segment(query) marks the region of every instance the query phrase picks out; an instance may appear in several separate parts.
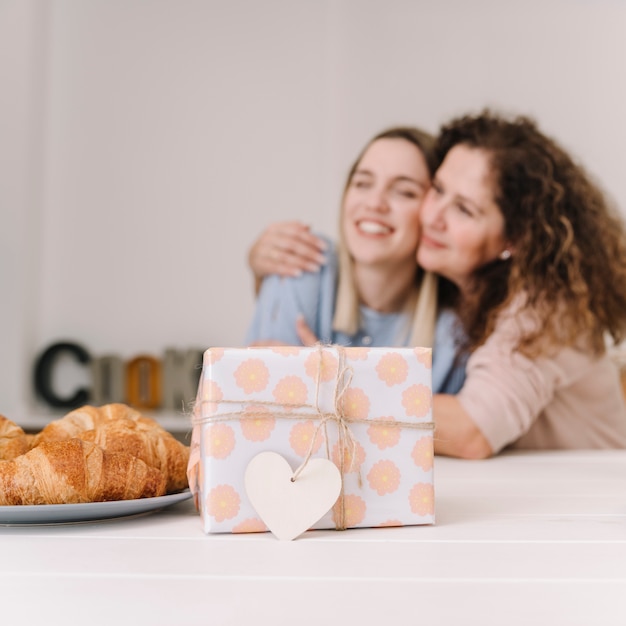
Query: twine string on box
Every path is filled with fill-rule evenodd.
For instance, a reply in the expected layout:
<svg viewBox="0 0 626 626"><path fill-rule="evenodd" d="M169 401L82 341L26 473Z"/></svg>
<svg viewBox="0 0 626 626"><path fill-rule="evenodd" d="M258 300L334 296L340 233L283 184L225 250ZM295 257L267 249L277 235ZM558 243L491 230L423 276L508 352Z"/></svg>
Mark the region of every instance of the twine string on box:
<svg viewBox="0 0 626 626"><path fill-rule="evenodd" d="M319 348L319 363L316 373L315 402L314 406L319 421L306 454L303 462L293 475L292 480L296 479L311 458L319 432L323 427L327 456L330 460L330 452L328 447L327 424L330 419L337 423L339 452L341 456L341 473L343 477L345 460L346 440L350 442L351 452L351 462L348 471L352 471L356 452L356 441L346 422L346 418L343 408L343 395L349 387L353 377L353 369L345 363L345 351L342 347L338 347L339 363L335 382L333 402L334 411L330 413L323 413L319 407L319 395L321 379L323 351Z"/></svg>
<svg viewBox="0 0 626 626"><path fill-rule="evenodd" d="M353 368L346 364L346 352L343 346L325 346L320 343L316 344L319 357L315 378L314 404L277 402L262 400L236 399L202 400L195 405L192 421L193 425L209 424L235 420L242 420L273 417L273 418L293 420L312 419L318 422L303 462L294 472L291 480L295 481L307 465L313 455L316 440L322 428L324 432L327 459L331 457L328 442L327 424L332 421L337 424L338 439L339 467L341 482L339 520L335 520L336 529L342 530L346 529L344 487L344 474L352 471L356 458L357 442L349 427L349 423L364 423L396 428L405 428L417 430L434 430L434 422L409 422L384 419L353 418L346 415L344 408L344 395L349 388L353 377ZM322 411L319 400L324 352L323 347L335 349L339 358L333 394L333 410L328 412ZM257 407L270 408L270 412L249 410L250 411L214 412L207 416L202 416L202 408L208 404L210 412L217 404L237 404L246 407ZM346 468L346 452L350 448L350 466ZM361 484L361 477L359 472L359 487Z"/></svg>
<svg viewBox="0 0 626 626"><path fill-rule="evenodd" d="M319 358L315 382L315 408L318 414L319 422L315 430L306 455L301 465L294 472L291 480L295 481L307 465L312 455L319 432L323 427L327 458L330 460L330 452L328 444L327 422L332 419L337 423L339 467L341 482L340 492L338 497L339 507L339 515L335 522L337 531L346 529L344 487L346 441L350 443L351 450L350 465L348 471L352 471L356 456L356 441L346 422L346 418L343 408L343 397L345 392L350 386L353 376L353 369L346 364L345 351L343 347L338 346L337 351L339 358L335 382L333 402L334 412L330 413L322 412L319 405L319 395L323 362L323 351L320 344L317 344ZM359 486L361 486L361 475L359 467L358 476Z"/></svg>

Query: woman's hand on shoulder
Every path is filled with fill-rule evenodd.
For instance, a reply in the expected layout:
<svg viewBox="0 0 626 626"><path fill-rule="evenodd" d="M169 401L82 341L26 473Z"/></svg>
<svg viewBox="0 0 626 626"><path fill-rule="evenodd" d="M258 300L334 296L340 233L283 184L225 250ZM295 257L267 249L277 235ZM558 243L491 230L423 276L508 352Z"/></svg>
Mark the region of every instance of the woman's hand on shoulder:
<svg viewBox="0 0 626 626"><path fill-rule="evenodd" d="M301 341L304 346L309 347L314 346L318 342L318 338L313 332L308 325L302 315L299 315L296 320L296 332Z"/></svg>
<svg viewBox="0 0 626 626"><path fill-rule="evenodd" d="M270 274L278 274L282 276L297 276L304 271L317 271L324 262L324 251L326 246L323 240L311 233L309 226L297 221L285 221L271 224L263 232L252 245L248 255L248 263L254 274L258 286L264 277Z"/></svg>

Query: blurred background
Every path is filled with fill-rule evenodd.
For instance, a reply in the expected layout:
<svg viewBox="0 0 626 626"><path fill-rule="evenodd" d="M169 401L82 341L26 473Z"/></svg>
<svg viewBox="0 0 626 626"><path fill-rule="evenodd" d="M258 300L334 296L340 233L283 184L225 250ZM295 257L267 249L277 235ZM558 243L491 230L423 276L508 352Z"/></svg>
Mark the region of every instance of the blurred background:
<svg viewBox="0 0 626 626"><path fill-rule="evenodd" d="M433 132L449 117L488 106L504 112L529 114L580 159L625 212L626 178L623 172L626 141L626 3L620 0L528 0L522 4L489 0L383 0L0 0L0 413L17 420L39 409L31 384L35 359L47 346L59 341L75 341L95 356L115 354L126 360L138 354L161 355L167 348L186 349L241 345L253 304L252 280L245 261L252 240L273 220L299 219L330 235L335 235L340 189L353 158L372 135L392 124L415 124ZM70 365L60 390L78 385L87 373Z"/></svg>

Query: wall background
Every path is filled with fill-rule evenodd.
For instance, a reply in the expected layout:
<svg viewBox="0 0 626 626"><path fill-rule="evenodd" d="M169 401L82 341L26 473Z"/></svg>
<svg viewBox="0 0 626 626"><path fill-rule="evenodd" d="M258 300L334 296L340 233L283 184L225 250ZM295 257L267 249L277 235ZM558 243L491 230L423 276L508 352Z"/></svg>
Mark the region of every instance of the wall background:
<svg viewBox="0 0 626 626"><path fill-rule="evenodd" d="M390 124L418 124L432 131L452 115L486 106L529 114L580 158L626 212L626 178L622 174L626 129L626 3L620 0L532 0L522 3L394 0L109 0L0 0L0 412L14 419L36 410L31 386L33 362L39 352L53 342L68 338L85 346L95 357L114 352L127 359L141 352L160 356L166 347L189 348L241 344L252 307L252 280L246 268L246 251L257 234L272 220L298 218L329 234L334 234L339 192L350 162L370 136ZM60 385L71 389L86 373L67 364Z"/></svg>

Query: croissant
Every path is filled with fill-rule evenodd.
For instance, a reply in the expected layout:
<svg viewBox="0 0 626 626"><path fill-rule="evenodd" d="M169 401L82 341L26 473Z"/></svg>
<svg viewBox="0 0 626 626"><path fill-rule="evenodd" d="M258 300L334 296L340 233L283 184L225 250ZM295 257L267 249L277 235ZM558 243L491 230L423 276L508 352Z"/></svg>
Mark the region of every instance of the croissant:
<svg viewBox="0 0 626 626"><path fill-rule="evenodd" d="M102 425L98 428L80 433L75 435L82 440L91 442L110 452L122 452L139 458L149 466L160 470L166 478L166 488L168 493L185 489L188 484L186 472L189 456L189 447L180 442L172 435L160 427L148 430L143 428L140 423L129 420L119 420Z"/></svg>
<svg viewBox="0 0 626 626"><path fill-rule="evenodd" d="M0 460L10 460L26 452L30 449L30 444L29 437L22 428L4 416L0 415Z"/></svg>
<svg viewBox="0 0 626 626"><path fill-rule="evenodd" d="M155 421L145 417L127 405L119 403L114 403L98 407L86 405L68 413L63 417L47 424L33 439L33 447L44 441L61 441L74 437L79 433L98 428L111 422L122 419L136 422L146 428L161 428Z"/></svg>
<svg viewBox="0 0 626 626"><path fill-rule="evenodd" d="M130 455L105 451L95 444L77 439L71 439L61 442L43 442L39 446L12 460L0 462L0 505L64 504L133 499L158 496L165 494L166 481L162 473Z"/></svg>

